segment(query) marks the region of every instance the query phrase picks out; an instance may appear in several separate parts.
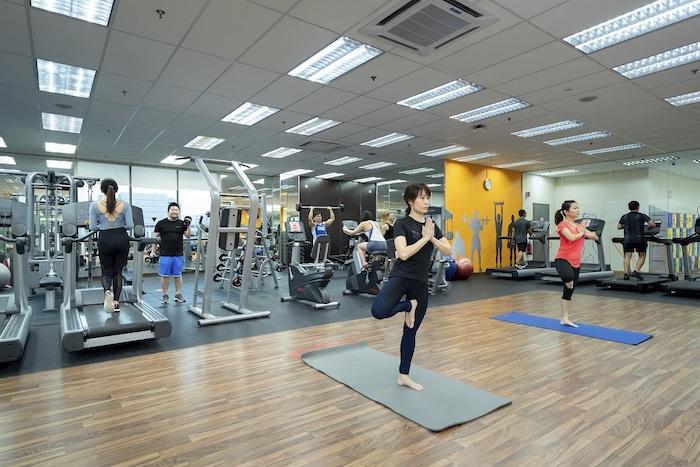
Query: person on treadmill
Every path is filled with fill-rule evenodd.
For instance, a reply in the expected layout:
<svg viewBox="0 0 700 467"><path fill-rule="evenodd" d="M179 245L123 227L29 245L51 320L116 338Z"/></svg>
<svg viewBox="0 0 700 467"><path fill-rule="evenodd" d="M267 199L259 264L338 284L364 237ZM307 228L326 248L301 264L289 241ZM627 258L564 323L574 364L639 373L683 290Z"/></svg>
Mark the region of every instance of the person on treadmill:
<svg viewBox="0 0 700 467"><path fill-rule="evenodd" d="M162 292L163 294L162 303L167 304L169 300L168 290L170 277L174 277L175 287L175 302L180 303L185 302L182 292L182 273L184 265L183 236L190 239L191 233L190 227L191 219L188 215L182 221L180 218L180 209L178 203L172 201L168 206L168 217L160 220L156 225L154 230L155 236L160 239L159 275L161 276Z"/></svg>
<svg viewBox="0 0 700 467"><path fill-rule="evenodd" d="M656 227L655 223L648 215L639 212L640 203L634 200L628 203L629 212L622 216L618 224L618 229L624 229L623 249L624 255L624 279L629 281L630 275L643 281L643 277L640 271L645 262L647 249L647 242L644 236L645 225L651 228ZM634 271L630 271L631 257L636 250L638 258Z"/></svg>
<svg viewBox="0 0 700 467"><path fill-rule="evenodd" d="M532 234L531 222L526 219L526 210L520 209L518 213L519 218L513 222L513 242L517 248L517 254L515 266L519 269L523 269L527 266L526 257L528 234Z"/></svg>
<svg viewBox="0 0 700 467"><path fill-rule="evenodd" d="M328 235L327 229L335 220L335 214L330 206L326 207L329 213L329 219L324 222L322 214L319 207L319 211L315 211L316 207L312 206L309 209L308 222L310 227L313 240L313 244L315 244L316 240L319 235Z"/></svg>

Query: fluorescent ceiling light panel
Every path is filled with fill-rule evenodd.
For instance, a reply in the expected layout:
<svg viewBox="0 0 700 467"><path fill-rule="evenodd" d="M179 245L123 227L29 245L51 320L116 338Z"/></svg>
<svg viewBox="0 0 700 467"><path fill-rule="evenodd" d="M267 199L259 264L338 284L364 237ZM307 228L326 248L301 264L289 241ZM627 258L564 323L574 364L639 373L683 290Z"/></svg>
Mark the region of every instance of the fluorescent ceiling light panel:
<svg viewBox="0 0 700 467"><path fill-rule="evenodd" d="M330 173L314 176L316 177L314 178L327 179L335 178L340 177L345 175L343 173L333 172Z"/></svg>
<svg viewBox="0 0 700 467"><path fill-rule="evenodd" d="M1 136L0 138L0 148L7 148L7 146L3 138Z"/></svg>
<svg viewBox="0 0 700 467"><path fill-rule="evenodd" d="M45 142L45 151L48 152L55 153L74 154L76 150L76 145L69 144L65 144L49 142Z"/></svg>
<svg viewBox="0 0 700 467"><path fill-rule="evenodd" d="M301 152L303 150L292 148L281 147L274 150L261 155L261 157L280 159L285 158L292 155Z"/></svg>
<svg viewBox="0 0 700 467"><path fill-rule="evenodd" d="M544 141L544 143L550 145L555 146L587 141L592 140L604 138L610 136L610 133L602 131L591 132L552 140Z"/></svg>
<svg viewBox="0 0 700 467"><path fill-rule="evenodd" d="M682 106L696 103L700 102L700 91L690 93L667 98L663 99L674 106Z"/></svg>
<svg viewBox="0 0 700 467"><path fill-rule="evenodd" d="M42 125L44 130L66 132L79 134L81 131L83 120L82 118L56 114L42 112Z"/></svg>
<svg viewBox="0 0 700 467"><path fill-rule="evenodd" d="M673 68L696 61L700 59L700 42L696 42L667 51L662 53L638 60L619 66L613 68L613 70L630 79L636 78L661 71Z"/></svg>
<svg viewBox="0 0 700 467"><path fill-rule="evenodd" d="M37 71L39 87L39 91L68 95L83 98L89 98L96 71L41 59L37 59Z"/></svg>
<svg viewBox="0 0 700 467"><path fill-rule="evenodd" d="M411 175L429 172L436 170L432 168L422 167L424 168L418 168L401 171L398 173L404 174Z"/></svg>
<svg viewBox="0 0 700 467"><path fill-rule="evenodd" d="M414 136L398 133L392 133L382 137L361 143L361 145L373 147L377 148L382 147L400 142L414 138Z"/></svg>
<svg viewBox="0 0 700 467"><path fill-rule="evenodd" d="M501 154L494 152L483 152L485 153L474 154L476 155L465 156L453 159L453 160L462 162L466 162L484 159L498 156Z"/></svg>
<svg viewBox="0 0 700 467"><path fill-rule="evenodd" d="M506 168L510 168L541 163L541 161L533 160L524 160L526 161L521 161L502 164L496 165L493 167L505 169Z"/></svg>
<svg viewBox="0 0 700 467"><path fill-rule="evenodd" d="M371 164L358 167L362 169L372 170L379 169L396 165L395 163L385 162L379 162Z"/></svg>
<svg viewBox="0 0 700 467"><path fill-rule="evenodd" d="M364 178L357 179L353 180L356 182L363 183L368 183L380 180L382 180L382 177L366 177Z"/></svg>
<svg viewBox="0 0 700 467"><path fill-rule="evenodd" d="M544 176L555 176L571 174L579 172L579 170L577 169L563 169L561 170L556 170L539 172L535 173L535 175Z"/></svg>
<svg viewBox="0 0 700 467"><path fill-rule="evenodd" d="M449 117L454 119L469 123L475 122L526 108L530 106L530 104L521 100L513 98L511 98L501 101Z"/></svg>
<svg viewBox="0 0 700 467"><path fill-rule="evenodd" d="M420 110L426 109L482 90L481 86L459 79L429 90L400 101L397 104Z"/></svg>
<svg viewBox="0 0 700 467"><path fill-rule="evenodd" d="M185 145L185 147L204 150L210 150L219 144L226 140L219 138L204 136L197 136L192 140Z"/></svg>
<svg viewBox="0 0 700 467"><path fill-rule="evenodd" d="M585 125L581 122L570 120L566 120L559 122L550 124L526 129L512 133L510 134L523 138L527 138L550 133L562 131L583 126Z"/></svg>
<svg viewBox="0 0 700 467"><path fill-rule="evenodd" d="M349 156L344 156L346 157L339 158L331 161L325 162L326 165L330 165L339 166L344 165L362 160L361 158Z"/></svg>
<svg viewBox="0 0 700 467"><path fill-rule="evenodd" d="M48 160L47 159L46 164L48 168L67 169L71 169L72 165L72 161L56 160Z"/></svg>
<svg viewBox="0 0 700 467"><path fill-rule="evenodd" d="M280 175L280 180L283 180L301 175L302 175L313 172L313 170L303 169L297 169L291 171L285 172L281 174Z"/></svg>
<svg viewBox="0 0 700 467"><path fill-rule="evenodd" d="M280 109L257 104L249 102L246 102L240 106L222 119L222 121L237 124L251 126L268 117L280 111Z"/></svg>
<svg viewBox="0 0 700 467"><path fill-rule="evenodd" d="M563 39L565 41L587 54L631 39L694 16L700 14L700 0L658 0L586 29Z"/></svg>
<svg viewBox="0 0 700 467"><path fill-rule="evenodd" d="M179 165L177 166L183 165L191 160L190 159L189 157L180 156L176 155L170 155L160 161L160 163L164 164L173 165Z"/></svg>
<svg viewBox="0 0 700 467"><path fill-rule="evenodd" d="M377 186L380 186L392 184L404 183L408 181L407 180L401 179L396 179L392 180L384 181L377 183Z"/></svg>
<svg viewBox="0 0 700 467"><path fill-rule="evenodd" d="M311 119L285 131L285 132L309 136L314 134L331 128L340 124L341 122L328 119L324 119L317 117Z"/></svg>
<svg viewBox="0 0 700 467"><path fill-rule="evenodd" d="M426 185L427 186L432 188L433 187L439 187L443 185L436 183L431 183Z"/></svg>
<svg viewBox="0 0 700 467"><path fill-rule="evenodd" d="M439 174L435 174L427 175L428 178L444 178L444 173L437 173Z"/></svg>
<svg viewBox="0 0 700 467"><path fill-rule="evenodd" d="M31 6L37 8L97 24L104 26L108 25L112 10L113 0L31 0Z"/></svg>
<svg viewBox="0 0 700 467"><path fill-rule="evenodd" d="M618 146L596 149L592 150L582 151L582 153L589 155L603 154L606 153L616 152L634 149L645 147L645 145L637 143L622 145Z"/></svg>
<svg viewBox="0 0 700 467"><path fill-rule="evenodd" d="M435 157L464 151L471 148L459 145L452 145L445 147L436 149L420 153L420 155L431 157Z"/></svg>
<svg viewBox="0 0 700 467"><path fill-rule="evenodd" d="M16 165L16 162L14 158L10 156L0 156L0 164L5 165Z"/></svg>
<svg viewBox="0 0 700 467"><path fill-rule="evenodd" d="M381 54L381 50L346 37L341 37L292 70L287 74L303 79L322 84L326 84L377 56Z"/></svg>
<svg viewBox="0 0 700 467"><path fill-rule="evenodd" d="M265 179L263 178L261 178L259 179L251 182L254 184L258 184L263 185L265 184Z"/></svg>
<svg viewBox="0 0 700 467"><path fill-rule="evenodd" d="M671 161L680 159L676 156L669 155L667 156L663 156L630 161L623 162L623 165L628 166L633 166L664 162Z"/></svg>

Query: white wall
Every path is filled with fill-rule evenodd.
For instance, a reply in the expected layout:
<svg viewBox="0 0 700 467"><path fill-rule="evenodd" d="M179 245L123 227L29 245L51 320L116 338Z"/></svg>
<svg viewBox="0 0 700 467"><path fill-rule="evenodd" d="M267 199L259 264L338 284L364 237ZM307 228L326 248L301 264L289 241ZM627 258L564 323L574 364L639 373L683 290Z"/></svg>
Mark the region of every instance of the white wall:
<svg viewBox="0 0 700 467"><path fill-rule="evenodd" d="M649 169L650 187L650 203L659 208L664 209L670 212L693 213L700 213L700 182L698 179L686 177L676 174L654 169Z"/></svg>

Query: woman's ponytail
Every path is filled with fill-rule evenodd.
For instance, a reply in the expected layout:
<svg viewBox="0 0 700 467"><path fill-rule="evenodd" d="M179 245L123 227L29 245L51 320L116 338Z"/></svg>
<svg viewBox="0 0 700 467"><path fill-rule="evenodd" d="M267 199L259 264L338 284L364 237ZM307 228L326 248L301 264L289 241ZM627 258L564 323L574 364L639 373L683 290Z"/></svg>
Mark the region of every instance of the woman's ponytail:
<svg viewBox="0 0 700 467"><path fill-rule="evenodd" d="M577 201L571 200L567 200L562 203L561 208L561 209L556 212L554 217L555 225L557 225L563 221L565 217L564 212L569 210L572 204L573 204Z"/></svg>
<svg viewBox="0 0 700 467"><path fill-rule="evenodd" d="M107 178L102 180L100 188L102 192L105 196L105 202L107 213L111 214L115 211L117 202L116 201L116 193L118 190L118 185L116 181L109 178Z"/></svg>

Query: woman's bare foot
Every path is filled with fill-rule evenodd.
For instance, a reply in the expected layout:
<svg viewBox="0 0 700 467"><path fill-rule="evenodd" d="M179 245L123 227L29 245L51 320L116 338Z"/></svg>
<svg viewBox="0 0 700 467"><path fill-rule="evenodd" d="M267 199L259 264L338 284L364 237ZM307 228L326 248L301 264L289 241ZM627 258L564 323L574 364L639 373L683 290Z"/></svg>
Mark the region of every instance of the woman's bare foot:
<svg viewBox="0 0 700 467"><path fill-rule="evenodd" d="M411 305L411 309L410 311L405 313L405 323L407 327L411 329L414 327L415 323L415 315L416 309L418 304L416 299L411 299L410 301Z"/></svg>
<svg viewBox="0 0 700 467"><path fill-rule="evenodd" d="M568 319L564 319L560 320L560 325L565 326L573 327L574 328L578 328L578 325L577 325Z"/></svg>
<svg viewBox="0 0 700 467"><path fill-rule="evenodd" d="M397 384L401 385L417 391L421 391L423 390L423 386L413 381L409 376L404 374L400 374L398 379Z"/></svg>

